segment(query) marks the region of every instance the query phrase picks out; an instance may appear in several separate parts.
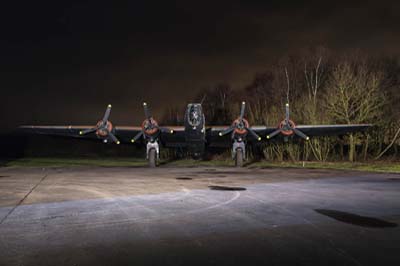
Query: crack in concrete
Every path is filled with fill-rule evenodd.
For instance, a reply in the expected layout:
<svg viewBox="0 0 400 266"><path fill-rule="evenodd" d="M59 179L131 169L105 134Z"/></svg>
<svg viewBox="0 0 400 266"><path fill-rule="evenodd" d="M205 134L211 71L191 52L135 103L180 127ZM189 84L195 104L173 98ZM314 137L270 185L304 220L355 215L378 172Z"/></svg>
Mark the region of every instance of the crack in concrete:
<svg viewBox="0 0 400 266"><path fill-rule="evenodd" d="M0 222L0 225L2 225L7 218L15 211L15 209L19 207L27 198L44 180L48 175L49 174L45 174L28 192L11 210L4 216Z"/></svg>

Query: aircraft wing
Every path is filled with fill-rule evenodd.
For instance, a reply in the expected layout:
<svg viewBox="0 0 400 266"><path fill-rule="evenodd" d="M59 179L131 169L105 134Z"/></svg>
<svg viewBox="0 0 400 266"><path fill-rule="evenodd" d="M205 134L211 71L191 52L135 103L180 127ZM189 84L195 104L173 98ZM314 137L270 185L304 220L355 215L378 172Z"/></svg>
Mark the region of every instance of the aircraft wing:
<svg viewBox="0 0 400 266"><path fill-rule="evenodd" d="M339 125L299 125L295 127L308 136L312 137L315 136L324 136L339 135L343 135L348 133L364 131L373 125L367 124L343 124Z"/></svg>
<svg viewBox="0 0 400 266"><path fill-rule="evenodd" d="M25 133L46 135L53 136L69 137L74 138L98 140L96 134L90 134L80 135L80 132L93 128L93 126L85 125L54 126L53 125L45 126L38 126L29 125L25 126L19 126L20 130ZM122 143L127 143L131 142L131 139L142 130L141 127L120 127L114 127L114 134L118 139Z"/></svg>
<svg viewBox="0 0 400 266"><path fill-rule="evenodd" d="M295 136L307 139L310 137L321 136L344 135L348 133L364 131L373 125L367 124L340 124L338 125L301 125L289 127L289 129L281 128L266 128L267 139L271 139L275 136L279 137L280 136Z"/></svg>
<svg viewBox="0 0 400 266"><path fill-rule="evenodd" d="M88 130L93 128L93 126L83 125L56 126L51 125L47 126L39 126L27 125L25 126L19 126L20 130L25 133L46 135L53 136L69 137L73 138L93 140L99 140L95 133L91 134L80 135L80 132L83 131ZM113 129L113 133L121 143L131 143L131 141L136 135L142 131L142 127L126 126L117 126ZM161 138L162 142L165 139L172 142L184 142L183 127L170 127L168 128L174 130L174 134L161 132ZM141 138L136 141L139 142L143 139Z"/></svg>
<svg viewBox="0 0 400 266"><path fill-rule="evenodd" d="M323 136L342 135L354 132L364 131L373 125L367 124L343 124L339 125L299 125L295 127L308 137ZM231 135L229 134L222 136L218 134L230 126L214 126L207 129L207 141L209 146L214 147L231 147ZM256 134L260 136L263 141L267 139L266 136L272 133L278 129L275 127L258 126L250 127ZM248 135L248 141L255 141L255 139Z"/></svg>

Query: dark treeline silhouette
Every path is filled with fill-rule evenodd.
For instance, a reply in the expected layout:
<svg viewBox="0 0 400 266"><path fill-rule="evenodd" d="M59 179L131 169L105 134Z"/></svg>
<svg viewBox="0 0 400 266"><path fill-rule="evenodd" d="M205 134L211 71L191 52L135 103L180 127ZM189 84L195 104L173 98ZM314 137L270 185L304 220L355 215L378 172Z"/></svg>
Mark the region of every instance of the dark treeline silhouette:
<svg viewBox="0 0 400 266"><path fill-rule="evenodd" d="M358 161L383 158L398 160L400 140L400 66L398 58L383 56L371 56L361 51L355 51L340 54L322 47L300 50L295 53L284 56L275 62L265 66L265 71L255 74L253 81L243 88L233 90L229 84L221 83L203 90L193 99L198 102L203 100L203 107L208 125L229 124L238 116L239 105L242 100L247 102L246 116L251 124L275 126L284 118L284 104L290 102L291 118L298 124L341 124L370 123L375 125L368 132L339 136L314 138L307 142L300 141L278 142L266 142L259 151L264 158L272 160L316 160L320 161L333 160L341 160ZM182 124L183 112L180 108L170 107L162 119L165 124Z"/></svg>

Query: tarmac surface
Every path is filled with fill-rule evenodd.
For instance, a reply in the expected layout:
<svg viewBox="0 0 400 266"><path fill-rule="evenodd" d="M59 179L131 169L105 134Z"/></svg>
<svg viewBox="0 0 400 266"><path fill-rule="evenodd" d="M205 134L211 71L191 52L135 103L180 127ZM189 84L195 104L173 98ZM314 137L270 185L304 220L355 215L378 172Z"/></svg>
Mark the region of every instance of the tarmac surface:
<svg viewBox="0 0 400 266"><path fill-rule="evenodd" d="M73 167L44 169L42 168L0 168L0 266L56 265L261 265L400 265L400 175L344 171L299 169L219 168L202 167L184 168L161 167L156 169L138 168Z"/></svg>

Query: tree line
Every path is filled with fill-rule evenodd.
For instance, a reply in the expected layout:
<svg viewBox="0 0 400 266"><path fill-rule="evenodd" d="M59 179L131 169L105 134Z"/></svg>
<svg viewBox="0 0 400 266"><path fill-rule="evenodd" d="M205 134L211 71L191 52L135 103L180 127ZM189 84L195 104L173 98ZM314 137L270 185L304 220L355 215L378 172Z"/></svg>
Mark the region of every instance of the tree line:
<svg viewBox="0 0 400 266"><path fill-rule="evenodd" d="M193 101L203 101L203 108L208 124L230 124L238 115L240 101L246 101L246 117L251 124L275 126L284 118L284 103L290 103L291 117L298 124L351 124L370 123L375 126L366 132L337 137L314 137L309 141L265 142L260 149L250 149L251 156L261 156L270 160L303 160L332 161L336 160L363 161L375 159L398 159L400 142L400 60L395 57L368 54L361 51L353 51L346 53L339 53L322 47L300 50L295 53L286 55L266 65L264 72L256 73L252 82L245 87L233 90L229 83L223 83L201 90ZM171 106L164 115L163 123L182 125L183 119L182 110Z"/></svg>

